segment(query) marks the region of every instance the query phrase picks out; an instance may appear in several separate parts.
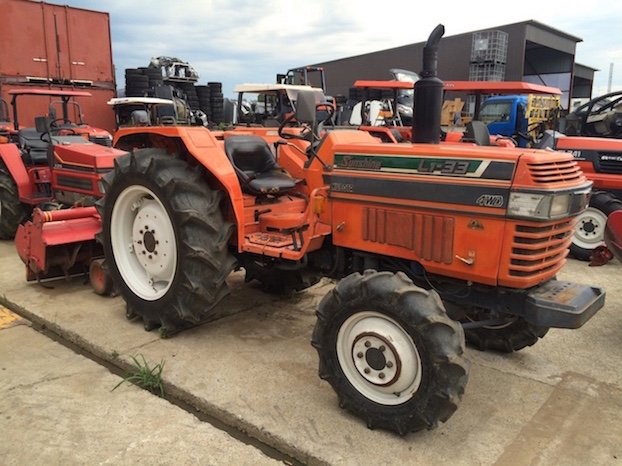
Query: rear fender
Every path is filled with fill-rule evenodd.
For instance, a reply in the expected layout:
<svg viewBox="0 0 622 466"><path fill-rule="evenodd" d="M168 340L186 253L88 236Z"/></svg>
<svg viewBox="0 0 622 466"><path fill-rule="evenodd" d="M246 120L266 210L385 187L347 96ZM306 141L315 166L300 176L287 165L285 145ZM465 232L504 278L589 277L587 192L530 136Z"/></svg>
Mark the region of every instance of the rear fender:
<svg viewBox="0 0 622 466"><path fill-rule="evenodd" d="M16 184L20 200L28 199L32 198L32 188L27 170L22 160L20 151L15 144L2 144L0 147L0 159L2 162L4 167Z"/></svg>
<svg viewBox="0 0 622 466"><path fill-rule="evenodd" d="M123 136L130 136L136 140L141 139L144 143L153 144L165 148L169 151L174 150L175 144L169 145L165 142L181 139L189 155L197 161L221 186L229 200L237 228L237 243L239 252L244 240L244 209L242 192L238 178L223 148L209 130L203 127L170 126L172 127L129 128L120 130L115 135L115 148L120 143L123 148Z"/></svg>

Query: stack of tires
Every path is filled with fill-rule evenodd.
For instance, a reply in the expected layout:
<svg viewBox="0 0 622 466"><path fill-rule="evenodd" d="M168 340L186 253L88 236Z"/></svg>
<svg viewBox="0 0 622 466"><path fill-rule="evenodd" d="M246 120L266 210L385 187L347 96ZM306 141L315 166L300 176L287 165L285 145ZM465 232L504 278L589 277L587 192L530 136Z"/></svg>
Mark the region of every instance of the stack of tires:
<svg viewBox="0 0 622 466"><path fill-rule="evenodd" d="M207 85L196 85L191 82L184 82L170 81L163 77L161 68L152 67L140 67L138 68L129 68L125 70L126 89L125 94L128 97L150 97L156 95L155 89L167 85L172 86L180 92L190 108L193 110L201 110L207 115L208 121L215 124L221 124L224 120L224 100L221 82L208 82Z"/></svg>
<svg viewBox="0 0 622 466"><path fill-rule="evenodd" d="M188 82L177 83L173 82L164 82L172 85L179 89L185 94L187 103L192 110L196 110L199 109L199 101L197 92L194 83Z"/></svg>
<svg viewBox="0 0 622 466"><path fill-rule="evenodd" d="M211 118L211 111L210 92L210 88L206 85L197 85L195 87L198 98L199 104L199 109L205 113L209 122Z"/></svg>
<svg viewBox="0 0 622 466"><path fill-rule="evenodd" d="M210 107L210 121L216 124L222 123L224 120L224 99L222 91L222 82L208 82Z"/></svg>
<svg viewBox="0 0 622 466"><path fill-rule="evenodd" d="M144 74L144 70L140 68L129 68L125 70L125 95L128 97L141 97L149 95L150 89L149 77Z"/></svg>
<svg viewBox="0 0 622 466"><path fill-rule="evenodd" d="M150 90L153 91L157 87L163 85L163 77L162 72L160 68L152 67L146 67L141 69L143 69L143 73L148 77L149 81Z"/></svg>

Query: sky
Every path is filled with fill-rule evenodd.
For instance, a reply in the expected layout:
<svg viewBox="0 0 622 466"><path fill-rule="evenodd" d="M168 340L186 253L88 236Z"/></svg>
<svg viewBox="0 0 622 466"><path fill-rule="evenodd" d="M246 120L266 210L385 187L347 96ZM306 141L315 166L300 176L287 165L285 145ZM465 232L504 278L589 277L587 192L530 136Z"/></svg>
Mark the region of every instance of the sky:
<svg viewBox="0 0 622 466"><path fill-rule="evenodd" d="M188 62L198 71L201 85L211 81L222 81L224 96L232 96L235 84L254 82L274 83L276 75L292 67L328 61L425 41L435 26L442 23L445 27L445 37L530 20L534 20L583 40L577 44L575 62L596 68L593 97L608 92L610 70L613 65L611 91L622 90L622 2L607 0L566 0L558 2L537 0L514 2L472 0L468 1L420 2L413 0L393 0L387 4L357 0L314 0L308 1L260 0L65 0L65 5L109 12L111 25L113 60L116 67L118 87L124 87L124 69L148 65L152 56L173 56ZM418 5L427 4L425 11Z"/></svg>

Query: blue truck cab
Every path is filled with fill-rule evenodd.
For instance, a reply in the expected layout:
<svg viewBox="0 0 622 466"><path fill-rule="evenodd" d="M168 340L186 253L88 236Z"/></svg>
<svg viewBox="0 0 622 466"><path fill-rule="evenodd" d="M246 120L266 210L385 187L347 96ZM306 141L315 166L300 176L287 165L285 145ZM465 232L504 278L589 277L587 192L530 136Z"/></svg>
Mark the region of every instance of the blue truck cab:
<svg viewBox="0 0 622 466"><path fill-rule="evenodd" d="M477 118L486 124L491 135L499 135L512 138L519 147L527 147L539 137L542 127L551 124L559 116L560 102L560 95L534 93L530 94L514 94L498 95L487 98L481 105Z"/></svg>
<svg viewBox="0 0 622 466"><path fill-rule="evenodd" d="M514 138L520 147L527 147L530 141L527 136L528 130L528 118L526 114L528 103L528 96L524 95L502 95L490 97L483 102L481 106L478 119L486 124L491 135L501 135Z"/></svg>

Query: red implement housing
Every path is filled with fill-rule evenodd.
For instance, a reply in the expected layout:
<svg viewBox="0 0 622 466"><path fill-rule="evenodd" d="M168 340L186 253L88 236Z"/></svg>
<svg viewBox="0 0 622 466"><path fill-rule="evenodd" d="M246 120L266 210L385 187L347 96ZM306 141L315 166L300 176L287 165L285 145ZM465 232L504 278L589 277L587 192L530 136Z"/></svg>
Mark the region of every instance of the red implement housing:
<svg viewBox="0 0 622 466"><path fill-rule="evenodd" d="M19 227L15 239L16 248L21 259L27 265L27 281L70 275L74 273L87 271L83 268L96 256L101 256L101 249L95 241L95 235L101 230L101 220L94 207L82 207L53 211L43 211L37 208L34 210L32 219Z"/></svg>
<svg viewBox="0 0 622 466"><path fill-rule="evenodd" d="M607 247L619 261L622 261L622 210L618 210L610 214L607 221L604 240Z"/></svg>

